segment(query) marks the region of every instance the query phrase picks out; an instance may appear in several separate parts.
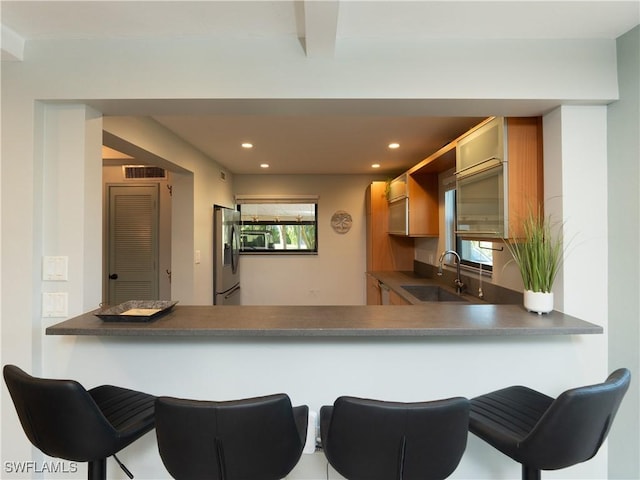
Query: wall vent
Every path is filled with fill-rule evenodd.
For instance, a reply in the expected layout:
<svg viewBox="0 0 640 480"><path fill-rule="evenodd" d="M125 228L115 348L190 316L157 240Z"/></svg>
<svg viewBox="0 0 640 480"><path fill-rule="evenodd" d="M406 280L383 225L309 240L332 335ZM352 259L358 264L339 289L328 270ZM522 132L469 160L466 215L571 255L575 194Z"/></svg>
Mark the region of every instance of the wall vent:
<svg viewBox="0 0 640 480"><path fill-rule="evenodd" d="M159 167L144 165L123 165L123 175L125 179L131 179L135 180L144 179L163 179L167 178L166 171L165 169Z"/></svg>

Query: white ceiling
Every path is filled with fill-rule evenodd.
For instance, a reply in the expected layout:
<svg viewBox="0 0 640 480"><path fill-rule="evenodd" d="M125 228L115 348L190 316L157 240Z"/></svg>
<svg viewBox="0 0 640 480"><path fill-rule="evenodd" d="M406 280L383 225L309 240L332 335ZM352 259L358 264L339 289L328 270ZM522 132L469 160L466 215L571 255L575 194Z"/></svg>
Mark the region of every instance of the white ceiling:
<svg viewBox="0 0 640 480"><path fill-rule="evenodd" d="M372 171L371 164L378 163L383 172L403 171L437 150L456 136L479 122L480 118L470 117L405 117L383 116L318 116L301 114L292 116L275 115L270 117L235 115L198 117L194 116L160 116L154 118L189 142L198 145L216 159L224 159L223 163L231 160L228 168L237 173L253 173L258 163L270 164L269 172L296 174L309 173L313 174L332 173L354 174ZM252 142L255 146L250 150L239 148L242 140ZM400 143L400 148L393 150L386 147L392 142Z"/></svg>
<svg viewBox="0 0 640 480"><path fill-rule="evenodd" d="M3 39L12 38L12 44L44 39L213 37L218 38L299 38L308 56L331 57L343 38L406 40L432 38L616 38L640 23L640 4L638 0L616 1L396 1L325 0L312 2L284 1L102 1L4 1L0 2ZM398 172L406 169L457 136L486 115L499 114L503 105L476 106L474 111L449 103L441 108L429 108L434 114L428 117L407 114L407 106L393 101L286 101L213 101L196 106L166 101L131 106L118 102L94 105L106 115L145 112L234 173L258 173L262 162L270 163L269 173L371 173L371 163L381 163L380 173ZM554 105L537 102L533 104L509 105L509 111L520 108L522 115L540 114ZM250 152L239 148L242 141L250 141L256 146ZM401 149L390 151L385 146L392 141L400 142Z"/></svg>

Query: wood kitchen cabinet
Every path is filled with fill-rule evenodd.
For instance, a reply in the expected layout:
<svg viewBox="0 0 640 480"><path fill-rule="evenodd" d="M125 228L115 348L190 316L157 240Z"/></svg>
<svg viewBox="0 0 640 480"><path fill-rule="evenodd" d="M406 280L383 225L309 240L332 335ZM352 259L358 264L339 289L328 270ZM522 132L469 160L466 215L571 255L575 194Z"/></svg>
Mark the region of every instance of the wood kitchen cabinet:
<svg viewBox="0 0 640 480"><path fill-rule="evenodd" d="M389 304L392 305L411 305L411 303L392 290L390 290L389 293Z"/></svg>
<svg viewBox="0 0 640 480"><path fill-rule="evenodd" d="M436 173L415 172L417 173L405 173L394 179L390 185L389 206L389 233L393 235L414 237L437 236L439 231L438 210L438 179Z"/></svg>
<svg viewBox="0 0 640 480"><path fill-rule="evenodd" d="M538 208L543 208L544 196L542 123L541 117L531 117L527 118L506 118L508 136L507 143L509 163L508 176L508 188L509 238L519 238L523 237L522 221L526 218L532 208L535 213Z"/></svg>
<svg viewBox="0 0 640 480"><path fill-rule="evenodd" d="M366 274L366 283L367 291L366 289L367 301L367 305L381 305L382 303L381 288L379 282L376 278L369 274Z"/></svg>
<svg viewBox="0 0 640 480"><path fill-rule="evenodd" d="M438 236L439 230L438 185L438 179L437 174L431 173L416 173L408 175L409 205L409 236Z"/></svg>
<svg viewBox="0 0 640 480"><path fill-rule="evenodd" d="M541 117L513 118L497 117L488 119L461 137L456 142L457 233L465 239L485 239L520 238L522 234L522 223L531 211L537 212L543 201L543 162Z"/></svg>
<svg viewBox="0 0 640 480"><path fill-rule="evenodd" d="M386 193L387 183L383 181L376 181L369 185L366 192L366 227L367 231L366 246L367 271L388 271L413 270L414 250L414 242L412 238L390 235L388 233L388 225L389 213Z"/></svg>
<svg viewBox="0 0 640 480"><path fill-rule="evenodd" d="M382 305L383 303L381 282L378 279L367 273L367 305ZM411 305L411 303L394 291L387 287L385 288L388 299L387 301L389 305Z"/></svg>

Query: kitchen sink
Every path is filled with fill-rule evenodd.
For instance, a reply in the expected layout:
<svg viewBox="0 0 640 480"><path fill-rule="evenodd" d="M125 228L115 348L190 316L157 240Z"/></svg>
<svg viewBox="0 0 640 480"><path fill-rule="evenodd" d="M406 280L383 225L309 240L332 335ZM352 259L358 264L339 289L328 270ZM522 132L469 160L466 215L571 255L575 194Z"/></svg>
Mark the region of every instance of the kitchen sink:
<svg viewBox="0 0 640 480"><path fill-rule="evenodd" d="M421 301L428 302L467 302L466 299L454 293L435 285L402 285L400 287Z"/></svg>

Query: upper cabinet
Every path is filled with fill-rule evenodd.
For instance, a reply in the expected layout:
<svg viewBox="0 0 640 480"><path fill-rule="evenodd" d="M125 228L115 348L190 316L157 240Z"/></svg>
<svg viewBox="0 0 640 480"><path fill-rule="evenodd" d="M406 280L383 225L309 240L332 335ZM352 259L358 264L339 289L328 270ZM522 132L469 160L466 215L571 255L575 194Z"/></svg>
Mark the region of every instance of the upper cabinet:
<svg viewBox="0 0 640 480"><path fill-rule="evenodd" d="M542 123L540 117L513 118L490 117L423 160L407 171L390 182L387 187L385 206L380 205L375 211L386 211L384 230L389 238L424 237L439 236L438 174L456 167L456 233L464 239L493 239L516 238L522 236L521 223L531 209L536 210L542 205L543 187ZM369 197L369 201L379 201L379 184L375 190L378 194Z"/></svg>
<svg viewBox="0 0 640 480"><path fill-rule="evenodd" d="M406 172L390 182L388 198L389 204L389 234L413 237L438 236L438 185L437 174L433 173L419 172L412 173Z"/></svg>
<svg viewBox="0 0 640 480"><path fill-rule="evenodd" d="M366 249L367 271L376 271L413 270L414 248L413 239L401 236L388 235L389 207L387 196L387 183L383 181L377 181L370 184L366 192L366 217L367 239Z"/></svg>
<svg viewBox="0 0 640 480"><path fill-rule="evenodd" d="M491 239L514 238L521 236L521 222L532 208L535 212L543 199L542 145L541 118L512 118L496 117L484 122L456 142L456 186L457 234L465 238L478 238Z"/></svg>

